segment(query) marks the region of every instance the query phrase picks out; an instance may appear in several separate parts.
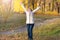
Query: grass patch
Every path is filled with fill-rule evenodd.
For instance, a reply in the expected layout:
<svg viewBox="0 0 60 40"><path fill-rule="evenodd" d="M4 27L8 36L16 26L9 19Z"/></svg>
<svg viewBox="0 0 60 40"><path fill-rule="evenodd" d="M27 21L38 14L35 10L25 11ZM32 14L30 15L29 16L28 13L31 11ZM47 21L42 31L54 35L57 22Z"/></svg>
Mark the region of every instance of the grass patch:
<svg viewBox="0 0 60 40"><path fill-rule="evenodd" d="M34 29L34 32L38 32L39 34L39 35L43 36L41 35L51 36L56 35L60 35L60 19L55 19L57 20L53 20L52 22L45 21L47 22L49 22L39 27Z"/></svg>
<svg viewBox="0 0 60 40"><path fill-rule="evenodd" d="M39 14L35 14L34 18L35 16L35 18L46 19L58 18L60 17L60 16L56 15L58 16L51 15Z"/></svg>
<svg viewBox="0 0 60 40"><path fill-rule="evenodd" d="M47 23L41 26L37 27L34 28L33 33L33 39L36 40L60 40L60 18L56 19L55 19L50 22L50 21ZM24 33L18 33L11 35L7 35L5 36L1 35L0 38L2 40L2 38L4 38L10 40L10 39L13 40L28 40L28 37L27 32L22 32ZM46 20L46 22L47 22L47 21Z"/></svg>
<svg viewBox="0 0 60 40"><path fill-rule="evenodd" d="M0 31L6 31L15 29L19 27L23 27L21 26L25 25L25 20L26 22L25 18L26 20L25 15L26 14L10 14L12 15L8 16L6 23L5 21L4 23L5 17L3 21L0 21ZM34 18L38 19L42 19L43 21L47 19L52 19L53 18L60 17L60 16L56 16L46 15L38 14L40 15L36 14L35 13Z"/></svg>
<svg viewBox="0 0 60 40"><path fill-rule="evenodd" d="M0 25L0 31L6 31L15 29L19 27L22 27L22 25L25 25L25 18L24 14L13 14L13 15L9 17L8 15L8 18L5 23L3 19L3 21L0 21L1 22Z"/></svg>

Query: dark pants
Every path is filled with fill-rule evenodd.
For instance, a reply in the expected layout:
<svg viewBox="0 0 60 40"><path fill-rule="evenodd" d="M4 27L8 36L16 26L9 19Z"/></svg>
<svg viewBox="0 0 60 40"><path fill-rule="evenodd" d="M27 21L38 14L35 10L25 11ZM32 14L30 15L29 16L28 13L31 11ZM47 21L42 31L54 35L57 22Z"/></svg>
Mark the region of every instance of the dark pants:
<svg viewBox="0 0 60 40"><path fill-rule="evenodd" d="M28 40L33 40L33 31L32 33L34 25L35 24L27 24L27 28L28 34Z"/></svg>

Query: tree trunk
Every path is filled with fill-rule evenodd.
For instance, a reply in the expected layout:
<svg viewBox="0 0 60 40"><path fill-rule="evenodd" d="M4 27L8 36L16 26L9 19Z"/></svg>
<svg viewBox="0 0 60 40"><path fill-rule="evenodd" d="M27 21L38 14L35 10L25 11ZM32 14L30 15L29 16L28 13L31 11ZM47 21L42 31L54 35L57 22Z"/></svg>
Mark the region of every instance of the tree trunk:
<svg viewBox="0 0 60 40"><path fill-rule="evenodd" d="M52 11L54 11L54 0L52 2Z"/></svg>
<svg viewBox="0 0 60 40"><path fill-rule="evenodd" d="M44 0L44 14L45 12L45 1L47 0Z"/></svg>
<svg viewBox="0 0 60 40"><path fill-rule="evenodd" d="M34 10L34 0L32 0L32 5Z"/></svg>

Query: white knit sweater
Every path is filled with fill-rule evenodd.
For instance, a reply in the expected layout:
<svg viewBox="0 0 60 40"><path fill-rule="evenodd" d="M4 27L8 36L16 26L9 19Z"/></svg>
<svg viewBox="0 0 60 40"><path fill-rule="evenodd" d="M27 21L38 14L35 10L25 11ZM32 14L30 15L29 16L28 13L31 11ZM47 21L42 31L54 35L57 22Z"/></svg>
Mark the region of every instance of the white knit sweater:
<svg viewBox="0 0 60 40"><path fill-rule="evenodd" d="M21 4L22 7L26 13L26 24L34 24L34 20L33 16L35 11L37 11L40 7L40 6L35 9L35 10L28 12L25 8L23 4Z"/></svg>

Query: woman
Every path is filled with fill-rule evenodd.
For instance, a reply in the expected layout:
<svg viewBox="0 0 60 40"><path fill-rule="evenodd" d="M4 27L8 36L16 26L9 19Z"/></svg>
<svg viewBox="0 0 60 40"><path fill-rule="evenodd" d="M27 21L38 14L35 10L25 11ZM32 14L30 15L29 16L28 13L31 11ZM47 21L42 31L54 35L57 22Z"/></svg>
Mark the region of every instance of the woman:
<svg viewBox="0 0 60 40"><path fill-rule="evenodd" d="M34 10L32 11L29 6L27 11L22 3L20 3L20 4L24 10L26 14L26 22L28 33L28 40L33 40L33 35L32 31L34 26L34 20L33 16L35 11L36 11L41 7L39 6Z"/></svg>

